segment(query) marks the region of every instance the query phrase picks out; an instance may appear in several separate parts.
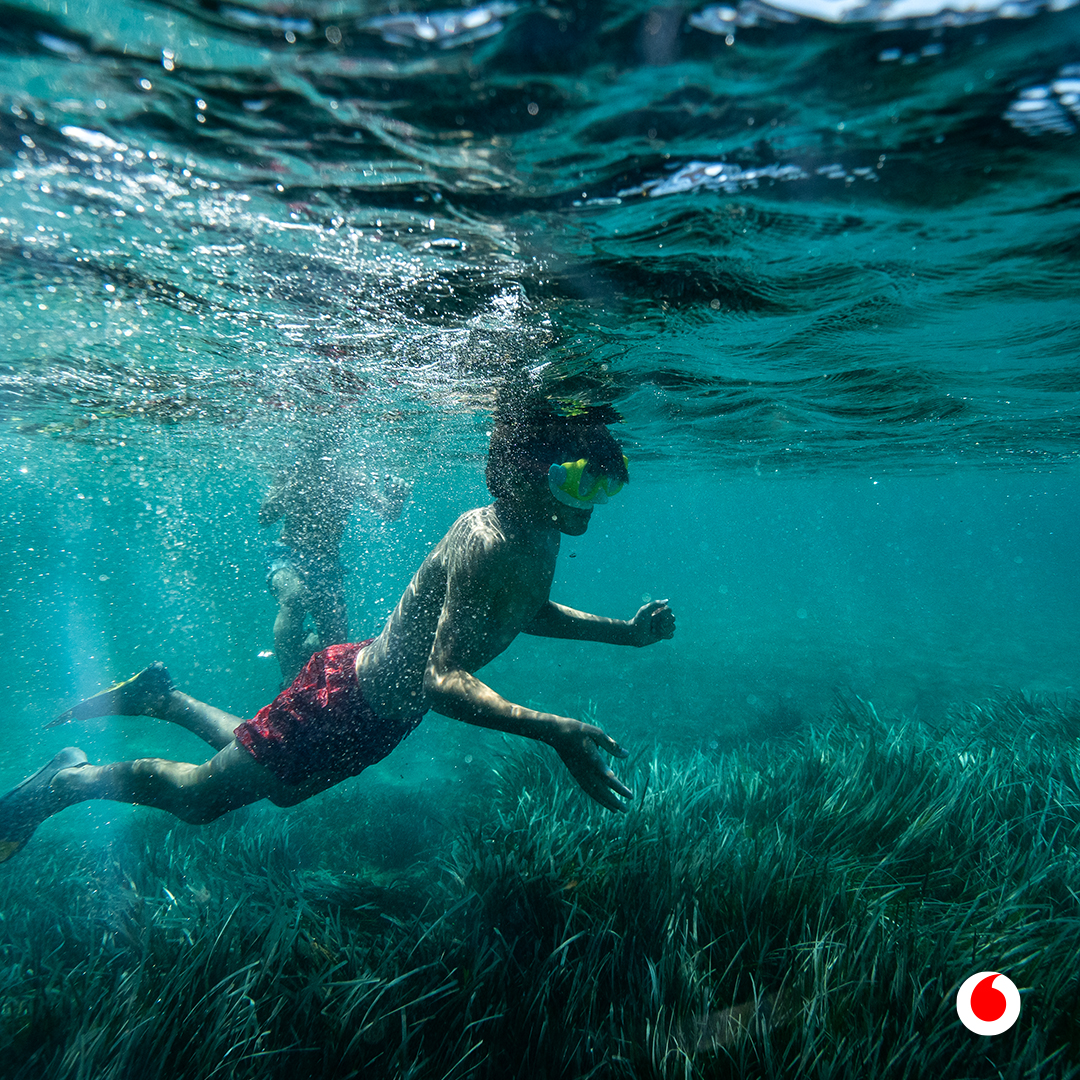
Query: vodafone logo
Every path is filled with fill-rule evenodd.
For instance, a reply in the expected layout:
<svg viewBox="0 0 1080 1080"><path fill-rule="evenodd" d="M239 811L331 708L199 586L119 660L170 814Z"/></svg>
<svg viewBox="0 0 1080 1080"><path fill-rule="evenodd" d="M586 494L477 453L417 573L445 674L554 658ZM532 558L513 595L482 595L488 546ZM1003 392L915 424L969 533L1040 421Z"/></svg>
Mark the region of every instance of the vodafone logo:
<svg viewBox="0 0 1080 1080"><path fill-rule="evenodd" d="M956 1005L958 1016L965 1026L974 1033L987 1036L1001 1034L1013 1026L1020 1014L1021 1005L1019 992L1015 984L1005 975L990 971L983 971L968 977L957 992Z"/></svg>

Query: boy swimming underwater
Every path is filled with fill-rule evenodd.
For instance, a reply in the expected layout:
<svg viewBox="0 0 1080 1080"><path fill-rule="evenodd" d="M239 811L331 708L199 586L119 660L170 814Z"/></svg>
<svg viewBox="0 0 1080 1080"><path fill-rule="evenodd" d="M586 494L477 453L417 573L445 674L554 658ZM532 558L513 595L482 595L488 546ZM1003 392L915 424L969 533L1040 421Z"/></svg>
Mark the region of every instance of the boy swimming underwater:
<svg viewBox="0 0 1080 1080"><path fill-rule="evenodd" d="M42 821L66 807L95 798L159 807L192 824L206 823L231 810L267 797L278 806L292 806L382 760L419 722L428 710L472 724L549 743L586 793L608 809L625 810L622 800L633 795L606 763L602 753L625 758L626 752L597 726L512 704L474 675L522 634L643 647L674 636L675 618L665 600L647 603L629 620L606 619L554 603L549 598L561 536L585 533L595 506L617 493L628 479L626 458L606 426L611 413L596 409L571 417L508 409L497 418L489 449L486 482L495 502L462 514L426 557L378 637L365 643L334 646L314 655L291 686L247 721L194 699L174 688L163 664L154 664L129 680L73 706L54 723L105 715L147 715L179 724L211 745L218 753L200 765L149 758L95 766L72 746L0 799L0 862L19 851Z"/></svg>

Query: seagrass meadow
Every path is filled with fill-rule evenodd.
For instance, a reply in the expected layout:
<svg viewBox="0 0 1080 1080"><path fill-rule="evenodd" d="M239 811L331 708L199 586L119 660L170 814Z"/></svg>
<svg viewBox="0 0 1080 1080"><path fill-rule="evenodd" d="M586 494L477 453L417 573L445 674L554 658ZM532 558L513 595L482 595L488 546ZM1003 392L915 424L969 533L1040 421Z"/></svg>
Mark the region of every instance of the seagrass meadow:
<svg viewBox="0 0 1080 1080"><path fill-rule="evenodd" d="M1069 1077L1080 1071L1079 917L1080 707L1075 700L1013 694L953 709L937 718L886 717L859 697L840 699L816 721L757 742L736 739L707 753L656 752L633 761L634 804L624 817L591 807L542 753L508 745L471 798L448 817L433 799L409 807L353 789L333 791L285 815L254 808L200 830L173 824L163 815L139 811L125 838L93 851L76 843L33 846L0 877L0 1073L8 1078L275 1077L634 1077ZM1006 1035L990 1040L962 1029L953 1000L961 979L982 968L1007 969L1022 992L1022 1018Z"/></svg>

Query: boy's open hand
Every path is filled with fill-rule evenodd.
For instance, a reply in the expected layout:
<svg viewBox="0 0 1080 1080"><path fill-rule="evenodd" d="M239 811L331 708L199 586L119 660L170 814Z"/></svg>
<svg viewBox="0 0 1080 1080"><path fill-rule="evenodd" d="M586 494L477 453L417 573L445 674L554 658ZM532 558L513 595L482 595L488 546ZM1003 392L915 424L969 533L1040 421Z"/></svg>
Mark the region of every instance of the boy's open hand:
<svg viewBox="0 0 1080 1080"><path fill-rule="evenodd" d="M628 753L598 727L574 721L566 721L550 741L563 762L586 794L610 810L625 812L627 808L616 795L631 799L634 795L615 775L602 756L601 750L619 758L625 758Z"/></svg>
<svg viewBox="0 0 1080 1080"><path fill-rule="evenodd" d="M674 636L675 628L675 617L666 600L650 602L642 606L631 621L631 644L637 647L643 647Z"/></svg>

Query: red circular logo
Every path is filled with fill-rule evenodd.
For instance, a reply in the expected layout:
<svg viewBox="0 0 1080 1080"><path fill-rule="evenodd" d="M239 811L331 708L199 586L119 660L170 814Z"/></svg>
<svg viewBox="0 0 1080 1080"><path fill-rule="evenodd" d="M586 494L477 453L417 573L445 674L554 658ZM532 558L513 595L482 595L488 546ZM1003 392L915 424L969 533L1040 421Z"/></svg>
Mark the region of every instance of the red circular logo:
<svg viewBox="0 0 1080 1080"><path fill-rule="evenodd" d="M1000 1034L1012 1027L1019 1016L1021 1003L1018 989L1008 977L1000 973L983 971L968 977L957 992L956 1005L958 1016L967 1028L976 1034L985 1035Z"/></svg>

